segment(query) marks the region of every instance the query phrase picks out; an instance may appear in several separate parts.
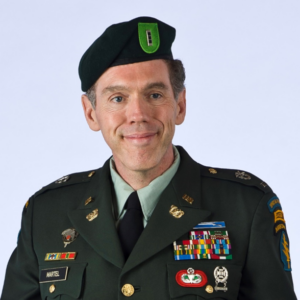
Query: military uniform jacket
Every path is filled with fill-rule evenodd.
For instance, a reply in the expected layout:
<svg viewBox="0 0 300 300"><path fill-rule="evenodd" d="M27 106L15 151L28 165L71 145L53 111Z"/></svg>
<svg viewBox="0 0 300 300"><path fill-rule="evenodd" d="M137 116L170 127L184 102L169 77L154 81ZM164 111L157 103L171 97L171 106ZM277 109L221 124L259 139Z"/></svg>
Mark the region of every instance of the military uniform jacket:
<svg viewBox="0 0 300 300"><path fill-rule="evenodd" d="M113 188L109 171L109 161L94 173L86 172L71 175L68 181L48 185L31 197L27 208L23 210L22 226L18 244L9 261L1 300L48 300L52 299L69 300L77 299L92 300L115 300L128 299L121 291L124 284L131 284L134 288L134 294L128 298L136 300L170 299L201 300L211 299L244 300L296 300L290 271L284 270L287 266L281 256L286 248L282 248L281 233L274 234L274 215L268 207L269 200L276 196L268 186L252 174L250 179L237 178L234 170L216 169L212 172L209 168L194 162L181 147L177 147L181 156L181 163L177 172L163 193L149 221L127 261L125 263L117 232L112 207ZM189 233L196 224L211 221L224 221L231 241L232 260L203 259L187 260L175 260L173 241L189 240ZM179 285L175 278L177 273L188 268L204 272L207 277L207 284L202 287L187 287ZM225 267L228 272L228 278L226 282L227 291L214 291L210 294L206 290L207 285L216 286L214 270L218 267ZM41 284L41 271L68 267L67 280L57 281L53 278ZM75 260L45 261L46 253L77 252ZM75 241L64 247L61 234L67 228L74 228L79 234ZM185 213L180 218L176 218L169 212L172 204ZM90 222L86 216L98 208L98 215ZM85 205L85 201L92 196L92 201ZM55 287L54 291L49 289L51 285Z"/></svg>

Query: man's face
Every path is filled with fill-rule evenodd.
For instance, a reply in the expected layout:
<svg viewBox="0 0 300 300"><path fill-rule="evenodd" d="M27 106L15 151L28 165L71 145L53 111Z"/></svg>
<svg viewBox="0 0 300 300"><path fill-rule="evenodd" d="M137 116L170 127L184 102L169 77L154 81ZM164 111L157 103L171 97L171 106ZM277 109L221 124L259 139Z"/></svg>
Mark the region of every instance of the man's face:
<svg viewBox="0 0 300 300"><path fill-rule="evenodd" d="M83 98L83 104L87 120L92 130L101 130L104 138L106 142L111 149L117 166L133 171L146 171L154 168L158 168L168 162L173 160L172 139L174 135L175 125L179 125L184 121L185 113L185 91L181 92L177 100L175 100L166 63L162 60L151 61L111 67L99 78L96 84L96 110L90 109L90 116L87 116L90 105L87 100Z"/></svg>

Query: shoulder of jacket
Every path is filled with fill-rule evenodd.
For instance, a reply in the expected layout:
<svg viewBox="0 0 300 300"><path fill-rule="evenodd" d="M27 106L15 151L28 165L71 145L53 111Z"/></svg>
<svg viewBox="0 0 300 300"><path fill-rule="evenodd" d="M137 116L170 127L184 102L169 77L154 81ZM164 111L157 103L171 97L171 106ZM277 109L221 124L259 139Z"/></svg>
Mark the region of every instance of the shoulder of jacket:
<svg viewBox="0 0 300 300"><path fill-rule="evenodd" d="M266 194L272 192L272 190L270 186L265 182L256 176L248 172L240 170L230 169L216 168L200 165L201 169L201 175L205 177L207 177L224 180L236 182L247 186L252 186L257 188L264 192Z"/></svg>
<svg viewBox="0 0 300 300"><path fill-rule="evenodd" d="M67 175L66 175L43 187L34 194L33 197L35 197L44 193L49 190L52 190L64 187L82 183L89 182L94 175L98 170L89 170L91 171L87 171L75 173Z"/></svg>

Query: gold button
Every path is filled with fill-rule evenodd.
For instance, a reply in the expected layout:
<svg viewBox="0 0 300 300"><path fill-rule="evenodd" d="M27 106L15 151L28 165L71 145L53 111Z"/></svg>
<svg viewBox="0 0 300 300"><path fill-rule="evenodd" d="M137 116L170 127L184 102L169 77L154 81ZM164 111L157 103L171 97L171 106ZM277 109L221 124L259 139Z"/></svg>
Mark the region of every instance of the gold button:
<svg viewBox="0 0 300 300"><path fill-rule="evenodd" d="M133 295L134 293L134 287L130 284L127 284L123 285L123 286L121 290L124 296L129 297Z"/></svg>
<svg viewBox="0 0 300 300"><path fill-rule="evenodd" d="M207 285L205 289L206 292L209 293L213 293L213 287L211 285Z"/></svg>
<svg viewBox="0 0 300 300"><path fill-rule="evenodd" d="M92 177L95 173L95 171L93 171L89 173L88 176L88 177Z"/></svg>
<svg viewBox="0 0 300 300"><path fill-rule="evenodd" d="M55 286L53 283L49 288L49 292L52 293L55 291Z"/></svg>

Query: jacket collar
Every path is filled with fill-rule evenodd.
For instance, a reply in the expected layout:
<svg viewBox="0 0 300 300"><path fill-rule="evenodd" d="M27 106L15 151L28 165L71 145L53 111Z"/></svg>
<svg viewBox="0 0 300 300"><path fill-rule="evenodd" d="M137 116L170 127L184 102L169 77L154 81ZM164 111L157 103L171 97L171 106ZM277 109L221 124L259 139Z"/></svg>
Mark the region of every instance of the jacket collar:
<svg viewBox="0 0 300 300"><path fill-rule="evenodd" d="M116 266L122 269L122 274L130 270L165 248L171 245L174 241L193 228L193 226L207 219L211 212L201 209L201 178L200 165L191 159L191 158L183 148L176 146L180 153L181 162L177 172L167 187L161 195L157 205L148 223L128 259L125 263L115 224L115 220L112 209L112 186L109 168L109 160L105 163L103 167L96 171L86 190L85 196L80 205L76 210L69 212L69 218L76 229L82 236L94 249L98 253L105 259ZM177 219L170 214L171 205L176 206L184 212L183 216ZM98 208L98 217L91 221L86 220L86 215ZM90 197L95 200L86 205L83 203ZM192 204L185 200L183 199L193 199Z"/></svg>

